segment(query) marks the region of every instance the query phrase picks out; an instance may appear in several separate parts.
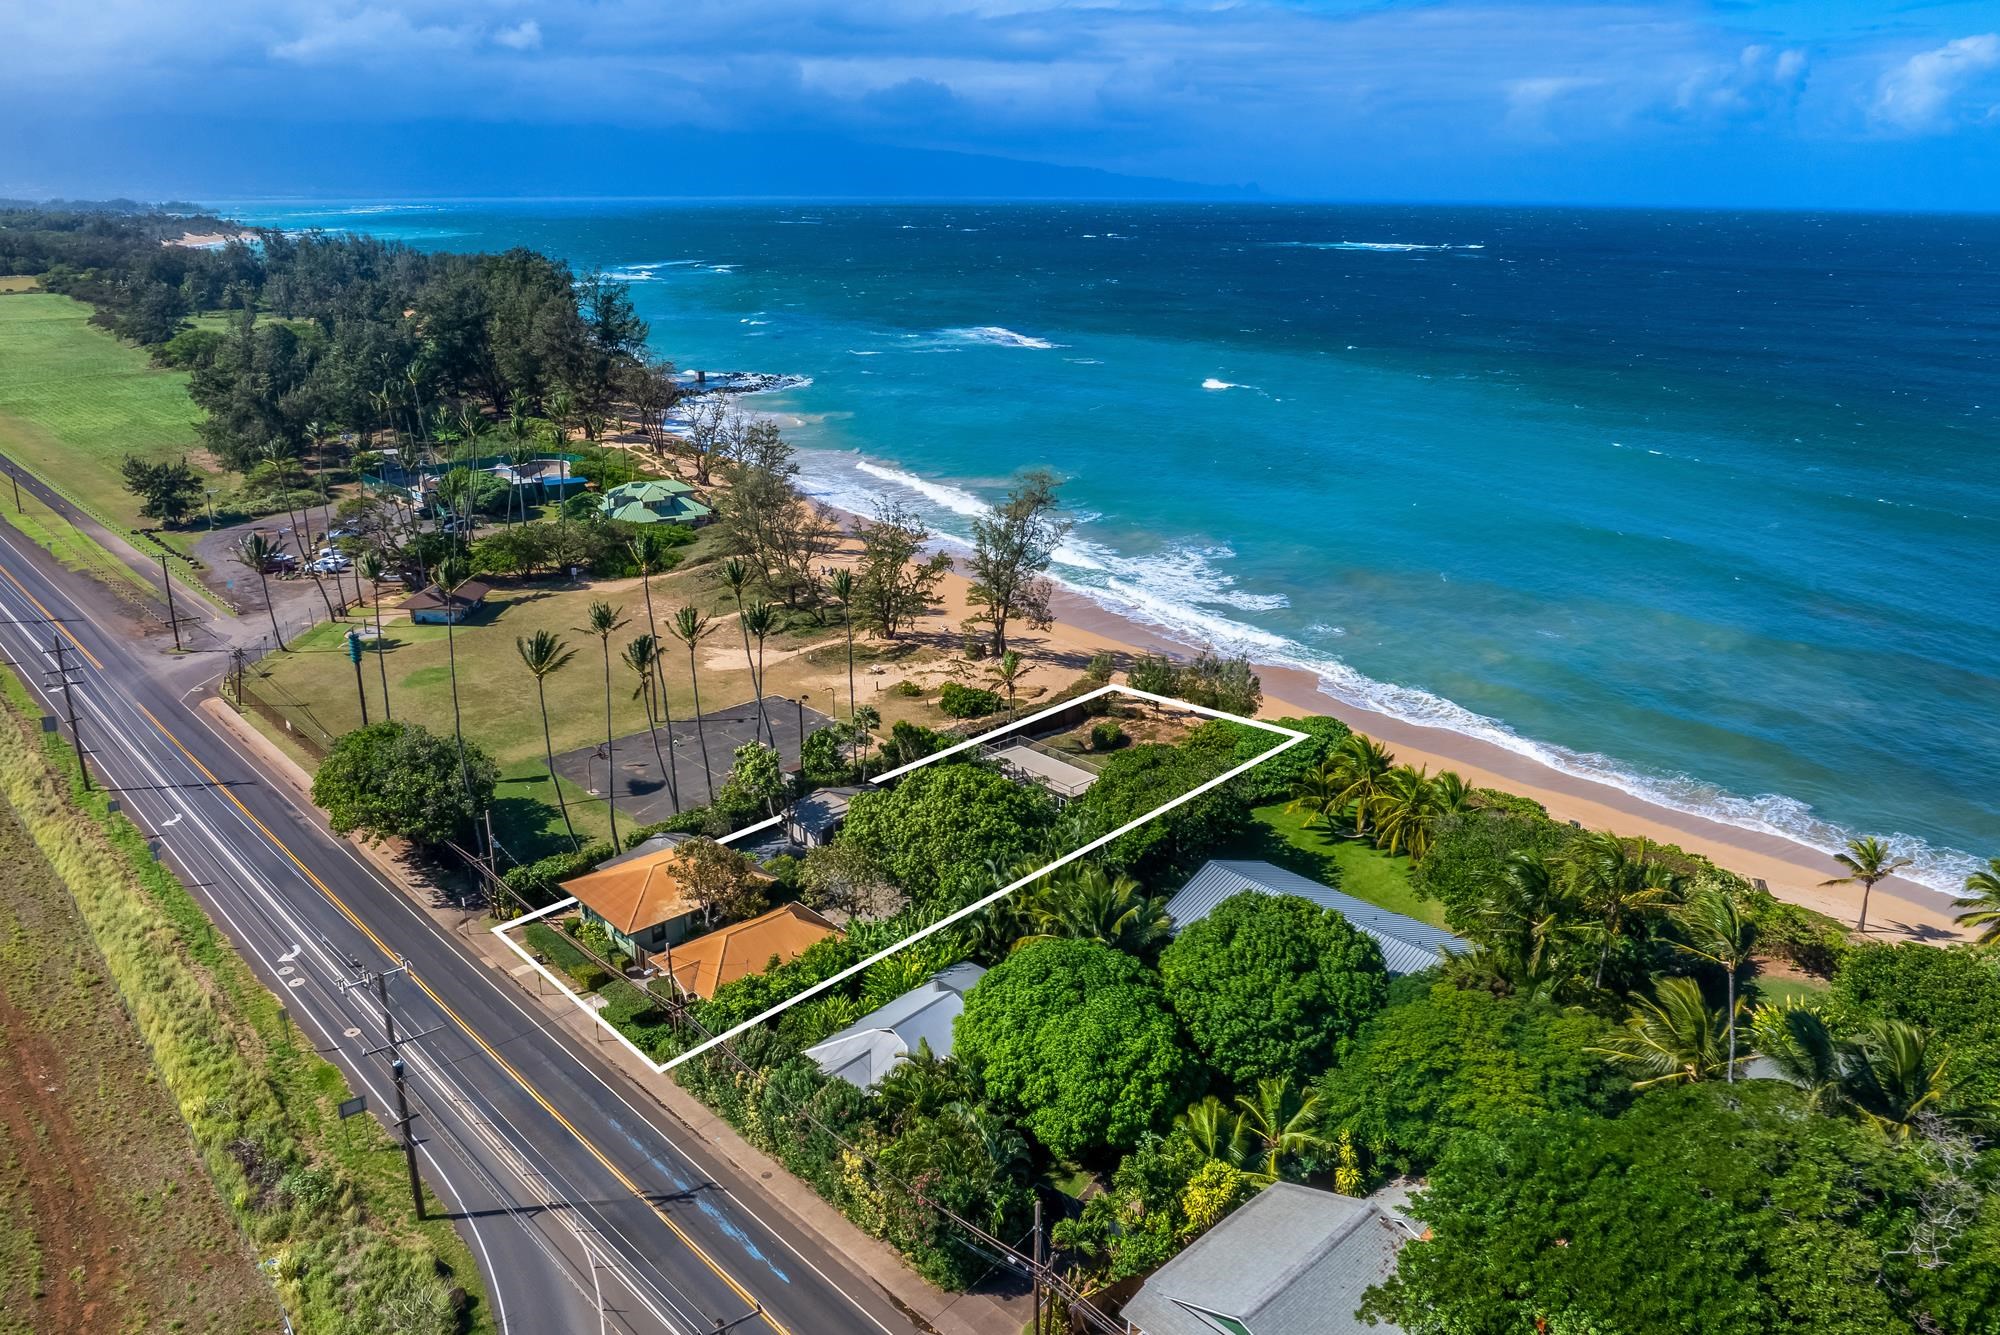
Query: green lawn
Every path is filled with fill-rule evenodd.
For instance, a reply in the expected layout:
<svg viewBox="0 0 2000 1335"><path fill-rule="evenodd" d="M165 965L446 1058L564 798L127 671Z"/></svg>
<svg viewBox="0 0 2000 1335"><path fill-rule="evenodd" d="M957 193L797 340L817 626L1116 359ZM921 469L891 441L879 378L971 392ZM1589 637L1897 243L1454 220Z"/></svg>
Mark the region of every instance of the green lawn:
<svg viewBox="0 0 2000 1335"><path fill-rule="evenodd" d="M1382 853L1364 841L1328 837L1318 826L1308 827L1304 813L1287 812L1284 802L1255 808L1253 814L1259 828L1225 856L1268 861L1336 887L1349 894L1392 911L1441 927L1445 926L1442 905L1419 897L1409 882L1410 858Z"/></svg>
<svg viewBox="0 0 2000 1335"><path fill-rule="evenodd" d="M200 448L193 425L199 414L188 396L186 374L153 368L146 352L88 324L89 306L56 294L24 293L0 299L0 450L119 532L151 523L138 516L136 499L124 489L118 466L126 454L168 459Z"/></svg>

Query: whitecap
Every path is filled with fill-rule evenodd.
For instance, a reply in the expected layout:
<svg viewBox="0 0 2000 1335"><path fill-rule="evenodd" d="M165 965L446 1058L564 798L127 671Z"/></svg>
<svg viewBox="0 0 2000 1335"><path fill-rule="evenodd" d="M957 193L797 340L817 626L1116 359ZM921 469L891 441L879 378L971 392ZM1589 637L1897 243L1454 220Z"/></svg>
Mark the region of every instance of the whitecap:
<svg viewBox="0 0 2000 1335"><path fill-rule="evenodd" d="M1047 350L1065 346L1046 339L1019 333L1001 325L950 328L941 331L942 336L964 342L1041 350Z"/></svg>
<svg viewBox="0 0 2000 1335"><path fill-rule="evenodd" d="M859 357L872 357L882 355L879 350L865 350L847 349L848 354Z"/></svg>

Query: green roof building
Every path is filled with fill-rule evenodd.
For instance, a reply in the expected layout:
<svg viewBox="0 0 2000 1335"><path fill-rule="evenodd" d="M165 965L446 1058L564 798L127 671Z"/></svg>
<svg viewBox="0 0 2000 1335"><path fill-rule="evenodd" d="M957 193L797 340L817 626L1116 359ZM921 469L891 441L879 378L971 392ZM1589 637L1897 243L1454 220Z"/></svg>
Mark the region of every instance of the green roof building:
<svg viewBox="0 0 2000 1335"><path fill-rule="evenodd" d="M622 484L607 491L600 501L600 510L607 518L635 524L647 524L665 522L699 525L713 517L711 508L693 499L694 487L672 479L649 479Z"/></svg>

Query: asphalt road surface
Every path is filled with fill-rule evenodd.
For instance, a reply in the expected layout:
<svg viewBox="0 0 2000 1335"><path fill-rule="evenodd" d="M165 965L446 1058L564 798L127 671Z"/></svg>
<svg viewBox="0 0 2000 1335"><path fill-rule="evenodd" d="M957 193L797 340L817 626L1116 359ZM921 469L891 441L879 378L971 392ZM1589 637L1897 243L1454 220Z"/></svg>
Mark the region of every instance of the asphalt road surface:
<svg viewBox="0 0 2000 1335"><path fill-rule="evenodd" d="M550 1028L508 977L485 966L323 826L316 814L262 774L191 703L209 692L227 661L221 652L172 656L163 630L137 640L97 585L57 566L11 531L0 527L0 649L54 715L61 690L51 645L60 636L92 771L150 837L320 1052L341 1067L378 1116L394 1106L383 1043L385 1016L372 988L352 985L366 971L390 971L389 1000L407 1063L425 1178L459 1227L483 1273L497 1327L523 1335L578 1331L705 1333L747 1317L730 1329L837 1335L918 1330L872 1282L754 1196L753 1186L566 1031Z"/></svg>
<svg viewBox="0 0 2000 1335"><path fill-rule="evenodd" d="M773 695L764 697L761 718L755 700L688 719L679 719L659 729L660 755L669 757L682 807L707 805L731 773L735 749L754 740L775 745L784 767L798 767L803 737L836 721L794 699ZM643 731L614 741L617 810L637 825L657 823L676 813L677 809L651 738ZM607 766L606 749L602 744L558 754L554 763L558 774L593 795L602 794Z"/></svg>

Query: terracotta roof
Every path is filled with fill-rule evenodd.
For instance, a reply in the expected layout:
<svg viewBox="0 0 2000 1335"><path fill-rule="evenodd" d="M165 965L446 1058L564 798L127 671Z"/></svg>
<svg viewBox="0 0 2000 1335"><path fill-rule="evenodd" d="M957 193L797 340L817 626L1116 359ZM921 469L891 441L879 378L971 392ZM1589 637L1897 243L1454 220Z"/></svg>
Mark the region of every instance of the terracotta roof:
<svg viewBox="0 0 2000 1335"><path fill-rule="evenodd" d="M456 586L449 596L445 595L437 584L433 583L404 601L400 606L402 610L423 610L451 605L468 607L481 603L494 587L482 579L469 579Z"/></svg>
<svg viewBox="0 0 2000 1335"><path fill-rule="evenodd" d="M717 988L743 977L762 972L775 954L782 963L797 957L816 942L839 934L831 922L797 903L787 903L755 918L721 929L673 948L668 954L673 977L682 990L705 999L713 996Z"/></svg>
<svg viewBox="0 0 2000 1335"><path fill-rule="evenodd" d="M562 884L562 889L628 937L693 910L698 906L687 895L677 873L680 857L678 847L668 847L656 853L607 866Z"/></svg>

